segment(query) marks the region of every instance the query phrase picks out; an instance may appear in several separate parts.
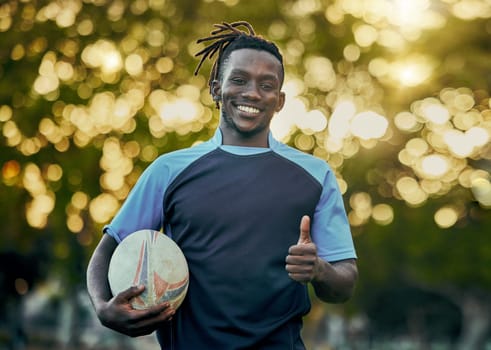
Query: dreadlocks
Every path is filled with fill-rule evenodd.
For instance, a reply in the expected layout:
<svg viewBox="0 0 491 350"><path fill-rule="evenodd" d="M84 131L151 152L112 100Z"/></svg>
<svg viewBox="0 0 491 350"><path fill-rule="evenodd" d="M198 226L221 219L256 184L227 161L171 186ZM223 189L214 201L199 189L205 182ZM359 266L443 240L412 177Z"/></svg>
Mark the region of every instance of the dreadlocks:
<svg viewBox="0 0 491 350"><path fill-rule="evenodd" d="M216 29L211 32L211 36L203 38L197 40L198 43L214 41L194 55L197 57L202 56L194 74L197 75L202 65L207 58L212 59L214 55L218 52L218 56L213 64L208 83L211 93L212 82L219 79L221 74L221 70L223 63L229 56L232 51L243 48L249 48L267 51L277 58L283 67L283 58L277 46L273 43L262 38L261 36L257 35L251 25L245 21L239 21L239 22L215 24ZM246 27L248 31L239 30L238 27ZM217 101L217 108L219 107Z"/></svg>

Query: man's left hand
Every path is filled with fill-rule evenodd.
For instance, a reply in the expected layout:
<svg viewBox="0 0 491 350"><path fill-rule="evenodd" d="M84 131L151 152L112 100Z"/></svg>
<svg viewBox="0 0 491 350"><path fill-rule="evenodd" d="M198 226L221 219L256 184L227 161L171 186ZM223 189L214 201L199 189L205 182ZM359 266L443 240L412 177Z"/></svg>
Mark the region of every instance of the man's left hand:
<svg viewBox="0 0 491 350"><path fill-rule="evenodd" d="M312 281L316 277L316 273L318 266L318 262L317 247L312 241L310 234L310 217L306 215L302 217L300 225L300 233L298 242L290 247L286 259L286 270L290 278L301 283L307 283Z"/></svg>

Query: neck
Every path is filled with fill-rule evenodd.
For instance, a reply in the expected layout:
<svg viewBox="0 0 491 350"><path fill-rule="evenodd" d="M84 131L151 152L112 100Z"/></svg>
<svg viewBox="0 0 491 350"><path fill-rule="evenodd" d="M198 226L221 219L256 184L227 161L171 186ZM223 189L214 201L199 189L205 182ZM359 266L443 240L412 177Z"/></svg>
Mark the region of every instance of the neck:
<svg viewBox="0 0 491 350"><path fill-rule="evenodd" d="M240 132L236 130L232 130L226 126L220 124L220 128L222 135L222 145L229 145L247 147L262 147L267 148L269 145L268 139L269 135L269 129L262 130L261 132L249 134L240 133Z"/></svg>

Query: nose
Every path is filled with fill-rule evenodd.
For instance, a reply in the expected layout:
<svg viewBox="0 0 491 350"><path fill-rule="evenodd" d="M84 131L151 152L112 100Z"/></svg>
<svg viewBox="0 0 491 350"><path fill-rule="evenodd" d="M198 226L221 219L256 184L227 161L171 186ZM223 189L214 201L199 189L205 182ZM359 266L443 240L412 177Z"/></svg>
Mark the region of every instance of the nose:
<svg viewBox="0 0 491 350"><path fill-rule="evenodd" d="M258 84L257 84L254 82L249 82L245 87L242 93L242 96L250 100L257 100L261 98L261 96L258 88Z"/></svg>

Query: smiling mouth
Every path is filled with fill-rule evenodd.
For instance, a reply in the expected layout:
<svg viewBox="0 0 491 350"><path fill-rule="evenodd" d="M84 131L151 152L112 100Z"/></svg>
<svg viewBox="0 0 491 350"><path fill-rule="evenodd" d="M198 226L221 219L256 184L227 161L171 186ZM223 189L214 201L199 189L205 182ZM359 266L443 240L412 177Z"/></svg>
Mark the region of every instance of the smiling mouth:
<svg viewBox="0 0 491 350"><path fill-rule="evenodd" d="M260 112L260 110L254 107L247 106L243 105L238 105L237 108L239 110L246 113L251 114L256 114Z"/></svg>

